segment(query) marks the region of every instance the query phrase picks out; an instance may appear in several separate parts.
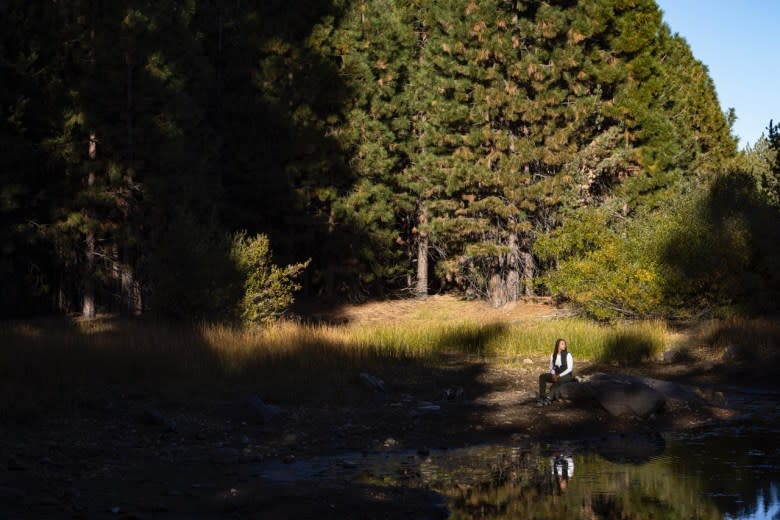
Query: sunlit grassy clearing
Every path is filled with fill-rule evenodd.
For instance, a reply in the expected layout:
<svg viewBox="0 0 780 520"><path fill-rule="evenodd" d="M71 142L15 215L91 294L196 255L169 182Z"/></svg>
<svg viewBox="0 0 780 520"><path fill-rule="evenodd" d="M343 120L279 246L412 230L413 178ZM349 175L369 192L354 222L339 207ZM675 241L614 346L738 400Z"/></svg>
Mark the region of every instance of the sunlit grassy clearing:
<svg viewBox="0 0 780 520"><path fill-rule="evenodd" d="M345 327L339 333L345 343L359 350L369 349L379 355L394 357L425 357L445 352L478 355L487 357L526 356L533 357L549 355L557 337L566 339L572 352L582 359L605 359L611 345L640 338L652 346L651 355L662 350L668 341L669 331L662 322L642 322L612 325L606 325L582 319L571 318L507 325L499 323L483 324L468 322L457 322L449 324L400 323L394 324Z"/></svg>
<svg viewBox="0 0 780 520"><path fill-rule="evenodd" d="M651 346L649 355L663 348L669 333L660 321L610 326L576 318L518 324L456 322L445 324L428 324L421 322L335 325L312 325L284 322L265 328L244 328L205 324L190 326L123 321L99 321L88 323L49 322L2 325L2 334L8 340L0 352L5 375L17 378L20 372L61 374L60 379L84 380L105 379L120 380L151 377L213 378L252 373L284 363L308 371L337 367L341 369L396 360L427 360L444 353L484 357L547 357L557 336L566 338L573 352L581 359L604 359L611 346L639 338Z"/></svg>
<svg viewBox="0 0 780 520"><path fill-rule="evenodd" d="M176 394L229 392L238 386L275 399L291 401L331 397L353 382L362 370L389 377L425 377L443 358L521 364L527 359L542 363L548 358L556 338L565 338L577 359L629 365L655 356L678 341L672 331L662 322L638 322L608 325L577 318L505 323L498 321L479 323L470 319L429 322L418 320L359 322L340 325L318 325L282 322L266 328L247 328L210 324L191 325L108 319L85 322L53 320L0 324L0 403L5 408L39 408L49 403L75 403L112 392L114 387L139 386L154 392L167 389ZM758 353L775 351L780 329L774 322L755 320L703 323L700 332L689 337L690 344L681 346L704 347L715 353L729 344L742 345Z"/></svg>

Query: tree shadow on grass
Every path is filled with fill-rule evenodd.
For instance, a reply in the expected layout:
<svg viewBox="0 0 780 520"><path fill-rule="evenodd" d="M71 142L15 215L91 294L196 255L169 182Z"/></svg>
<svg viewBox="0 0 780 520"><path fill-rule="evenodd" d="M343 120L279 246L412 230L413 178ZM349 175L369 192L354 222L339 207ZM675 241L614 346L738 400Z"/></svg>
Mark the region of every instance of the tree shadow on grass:
<svg viewBox="0 0 780 520"><path fill-rule="evenodd" d="M263 336L254 337L245 330L228 327L152 321L105 318L89 323L67 320L3 323L2 330L6 342L0 353L2 364L7 370L3 383L6 412L16 407L43 410L111 396L113 389L124 386L148 389L159 394L213 396L235 393L255 393L270 401L285 404L337 401L345 395L367 393L360 383L359 373L368 372L386 378L389 392L403 392L405 388L416 388L430 398L449 385L467 386L471 399L491 390L479 381L481 363L460 363L470 356L484 354L484 345L505 332L502 325L464 327L427 338L434 345L426 352L416 353L413 347L406 353L376 345L352 344L348 338L340 339L317 333L315 329L292 326L282 330L281 337ZM24 401L13 397L25 395Z"/></svg>
<svg viewBox="0 0 780 520"><path fill-rule="evenodd" d="M506 334L508 329L507 325L500 323L492 323L483 325L465 325L454 330L446 329L444 333L439 335L434 343L434 350L440 352L448 352L471 355L484 355L488 353L489 346L493 340Z"/></svg>
<svg viewBox="0 0 780 520"><path fill-rule="evenodd" d="M603 352L596 361L603 363L616 363L622 366L627 366L639 364L653 356L655 351L655 346L652 340L645 335L639 333L621 332L614 335L607 340Z"/></svg>
<svg viewBox="0 0 780 520"><path fill-rule="evenodd" d="M220 360L194 327L180 324L161 326L151 321L131 320L102 317L87 323L64 318L1 323L0 328L5 341L0 353L0 365L4 370L0 396L4 418L30 420L51 415L78 413L86 408L101 407L121 398L124 392L145 394L150 398L158 398L168 389L176 389L183 395L210 377L207 371L220 371Z"/></svg>
<svg viewBox="0 0 780 520"><path fill-rule="evenodd" d="M360 374L365 372L380 378L385 382L389 395L378 396L382 399L392 399L406 393L417 394L420 399L441 398L442 393L447 387L460 386L467 388L470 400L491 390L479 380L485 364L472 361L485 353L485 345L505 332L505 326L497 324L485 326L466 326L441 332L424 338L431 345L419 348L415 345L405 345L399 350L394 347L385 348L378 338L376 344L362 345L305 335L295 340L295 347L272 358L250 360L237 378L262 387L265 395L284 401L297 399L302 401L321 400L348 401L377 399L360 383Z"/></svg>

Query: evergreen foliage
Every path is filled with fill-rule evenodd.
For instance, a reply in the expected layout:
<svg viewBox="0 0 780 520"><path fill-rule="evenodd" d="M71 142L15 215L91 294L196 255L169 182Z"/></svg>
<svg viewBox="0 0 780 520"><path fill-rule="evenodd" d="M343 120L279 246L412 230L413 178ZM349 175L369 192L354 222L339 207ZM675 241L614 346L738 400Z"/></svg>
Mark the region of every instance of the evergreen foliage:
<svg viewBox="0 0 780 520"><path fill-rule="evenodd" d="M759 188L768 198L774 205L780 207L780 129L770 120L768 128L768 138L763 142L759 142L762 146L757 152L759 164L754 172L759 174Z"/></svg>
<svg viewBox="0 0 780 520"><path fill-rule="evenodd" d="M272 263L270 244L266 236L260 234L250 238L243 232L239 232L233 238L231 252L234 261L243 280L242 295L240 306L240 318L246 323L266 323L282 316L294 301L293 293L301 288L295 280L307 266L309 261L281 267Z"/></svg>
<svg viewBox="0 0 780 520"><path fill-rule="evenodd" d="M653 0L596 0L557 2L485 0L308 0L226 3L209 0L26 2L13 0L0 6L2 188L0 192L2 315L100 310L225 319L238 312L254 321L279 311L249 311L243 293L259 294L258 285L240 288L248 265L236 265L236 247L247 253L267 238L280 265L300 266L301 258L311 258L310 267L300 273L304 295L355 298L407 290L423 295L435 290L454 290L499 304L541 291L571 297L599 316L673 314L700 301L733 301L717 290L686 281L682 295L668 288L664 249L674 233L708 237L669 208L691 209L713 178L754 156L737 157L729 113L722 112L706 67L695 59L682 36L671 34ZM758 191L776 203L778 167L762 165L753 176ZM293 290L293 272L279 267L285 290ZM767 149L778 148L772 124ZM239 242L227 238L244 229Z"/></svg>
<svg viewBox="0 0 780 520"><path fill-rule="evenodd" d="M145 261L148 271L145 277L150 289L144 304L146 313L152 313L157 316L182 320L190 319L205 320L209 319L232 320L240 304L243 292L241 286L246 275L230 254L232 242L215 224L204 225L197 216L190 213L172 212L169 222L155 230L152 237L153 245Z"/></svg>

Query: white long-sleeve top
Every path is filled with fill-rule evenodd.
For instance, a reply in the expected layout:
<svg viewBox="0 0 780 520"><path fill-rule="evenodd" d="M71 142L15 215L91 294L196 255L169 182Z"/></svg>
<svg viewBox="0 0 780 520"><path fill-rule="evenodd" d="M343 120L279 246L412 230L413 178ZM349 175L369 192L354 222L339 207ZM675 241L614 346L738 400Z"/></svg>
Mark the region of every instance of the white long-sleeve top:
<svg viewBox="0 0 780 520"><path fill-rule="evenodd" d="M560 367L562 364L562 357L560 354L556 359L555 354L551 354L550 363L550 373L554 375L555 373L555 366ZM567 350L565 353L567 361L567 369L559 375L563 376L567 374L572 373L574 364L572 355ZM555 363L552 363L555 357Z"/></svg>
<svg viewBox="0 0 780 520"><path fill-rule="evenodd" d="M557 477L565 477L569 478L573 477L574 469L574 462L572 456L558 456L550 458L552 473Z"/></svg>

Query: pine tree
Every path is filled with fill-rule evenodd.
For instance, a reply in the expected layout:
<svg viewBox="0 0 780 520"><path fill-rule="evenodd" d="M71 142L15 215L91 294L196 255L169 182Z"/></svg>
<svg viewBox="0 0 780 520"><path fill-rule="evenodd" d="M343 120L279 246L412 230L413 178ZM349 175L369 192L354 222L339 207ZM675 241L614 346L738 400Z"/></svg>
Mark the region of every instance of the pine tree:
<svg viewBox="0 0 780 520"><path fill-rule="evenodd" d="M570 30L575 11L548 5L530 6L465 2L436 3L439 10L432 10L431 30L426 47L430 71L429 99L423 98L428 109L426 132L431 142L424 151L430 159L416 163L434 165L424 176L436 188L432 228L441 239L446 260L441 263L439 272L464 287L499 304L531 292L536 265L530 251L537 229L550 225L559 209L573 203L579 192L572 189L572 167L581 148L595 140L593 122L598 116L598 90L587 82L588 75L578 69L584 48L575 45L580 37Z"/></svg>
<svg viewBox="0 0 780 520"><path fill-rule="evenodd" d="M42 230L47 221L50 192L56 191L62 180L50 175L53 167L40 143L45 139L50 114L47 94L58 90L59 79L50 62L48 42L53 28L52 15L34 3L22 2L9 2L0 7L0 116L0 267L0 284L3 288L0 295L0 316L15 316L47 310L51 289L58 270L51 257L49 244L44 240Z"/></svg>
<svg viewBox="0 0 780 520"><path fill-rule="evenodd" d="M419 48L417 9L413 2L399 1L380 2L358 1L349 3L333 34L331 54L338 59L340 76L344 78L349 95L344 104L345 119L338 131L338 138L349 157L349 167L354 180L333 203L333 223L342 229L350 243L347 247L350 257L331 274L343 280L357 280L359 285L381 287L386 284L396 288L408 285L414 244L406 232L413 227L414 199L400 184L401 174L409 163L409 142L413 137L411 129L412 114L405 92L411 72L417 67Z"/></svg>
<svg viewBox="0 0 780 520"><path fill-rule="evenodd" d="M500 304L537 290L538 274L618 244L627 221L651 218L681 181L705 179L732 164L736 145L706 69L679 36L670 34L653 0L590 0L586 2L373 0L225 3L213 0L119 2L80 0L72 2L10 2L3 6L2 71L0 138L10 153L4 154L0 206L5 248L0 271L18 296L65 310L159 311L182 316L217 316L234 302L237 271L228 251L235 232L268 235L278 262L294 263L313 258L303 280L305 291L356 297L402 288L422 296L433 290L456 289ZM24 281L10 279L21 267Z"/></svg>

